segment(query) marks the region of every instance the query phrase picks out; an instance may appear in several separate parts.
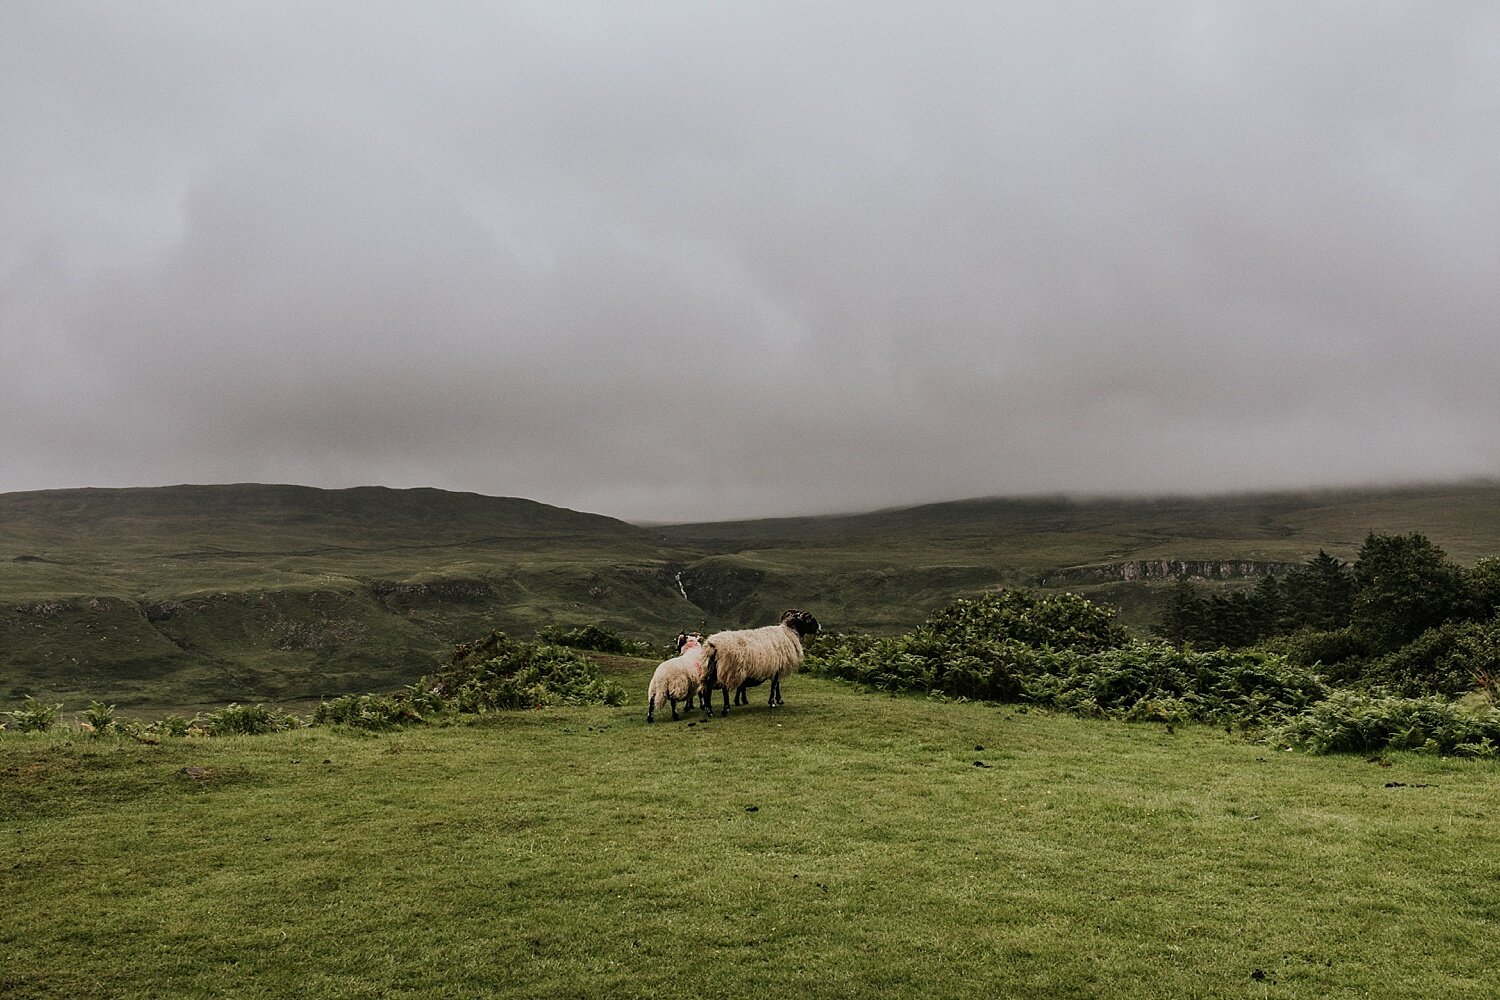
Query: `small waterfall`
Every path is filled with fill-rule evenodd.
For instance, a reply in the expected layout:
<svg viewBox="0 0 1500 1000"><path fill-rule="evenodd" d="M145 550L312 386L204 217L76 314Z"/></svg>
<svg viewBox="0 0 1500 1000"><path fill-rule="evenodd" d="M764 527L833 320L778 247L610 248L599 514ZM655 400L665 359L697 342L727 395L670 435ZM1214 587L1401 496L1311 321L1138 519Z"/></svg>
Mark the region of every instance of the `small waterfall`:
<svg viewBox="0 0 1500 1000"><path fill-rule="evenodd" d="M674 575L680 592L685 601L691 602L687 594L683 583L682 574L679 572Z"/></svg>

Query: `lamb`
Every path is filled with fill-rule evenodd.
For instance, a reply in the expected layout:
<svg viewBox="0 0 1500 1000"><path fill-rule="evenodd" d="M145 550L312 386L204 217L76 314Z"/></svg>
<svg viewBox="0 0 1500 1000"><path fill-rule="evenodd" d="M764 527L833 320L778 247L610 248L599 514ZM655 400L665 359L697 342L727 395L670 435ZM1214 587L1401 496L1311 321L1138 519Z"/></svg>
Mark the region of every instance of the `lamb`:
<svg viewBox="0 0 1500 1000"><path fill-rule="evenodd" d="M683 702L685 708L690 707L701 683L702 660L701 635L694 633L678 635L676 642L677 656L661 663L655 670L648 689L648 723L654 722L654 709L664 701L670 701L673 721L680 720L676 703Z"/></svg>
<svg viewBox="0 0 1500 1000"><path fill-rule="evenodd" d="M755 629L724 631L709 636L703 643L703 683L699 694L703 710L709 716L713 715L712 694L716 688L724 691L722 715L727 715L730 707L730 691L734 689L736 703L748 703L743 689L769 680L771 684L769 706L784 705L780 689L780 678L795 671L803 658L802 638L819 632L820 625L811 614L793 609L782 613L780 624Z"/></svg>

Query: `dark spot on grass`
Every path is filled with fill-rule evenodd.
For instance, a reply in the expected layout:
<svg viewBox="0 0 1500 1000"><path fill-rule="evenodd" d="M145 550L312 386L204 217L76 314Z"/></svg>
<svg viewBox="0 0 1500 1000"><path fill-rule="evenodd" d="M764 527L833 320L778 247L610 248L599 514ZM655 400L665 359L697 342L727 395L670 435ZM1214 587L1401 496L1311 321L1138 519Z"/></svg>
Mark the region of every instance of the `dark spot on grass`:
<svg viewBox="0 0 1500 1000"><path fill-rule="evenodd" d="M974 766L978 768L989 768L992 766L980 760L975 760L973 763Z"/></svg>
<svg viewBox="0 0 1500 1000"><path fill-rule="evenodd" d="M758 812L759 807L753 805L745 807L745 811L748 813Z"/></svg>

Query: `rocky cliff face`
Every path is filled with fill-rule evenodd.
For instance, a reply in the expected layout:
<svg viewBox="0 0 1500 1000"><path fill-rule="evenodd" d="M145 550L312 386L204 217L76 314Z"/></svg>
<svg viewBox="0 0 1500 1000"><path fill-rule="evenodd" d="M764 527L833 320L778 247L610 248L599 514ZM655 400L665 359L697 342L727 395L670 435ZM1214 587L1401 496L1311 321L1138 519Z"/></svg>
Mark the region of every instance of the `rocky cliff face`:
<svg viewBox="0 0 1500 1000"><path fill-rule="evenodd" d="M1134 560L1100 565L1068 567L1047 575L1038 582L1043 586L1061 586L1071 584L1118 582L1167 581L1183 578L1198 581L1216 581L1259 578L1284 573L1297 567L1296 563L1244 560L1190 560L1159 559L1155 560Z"/></svg>

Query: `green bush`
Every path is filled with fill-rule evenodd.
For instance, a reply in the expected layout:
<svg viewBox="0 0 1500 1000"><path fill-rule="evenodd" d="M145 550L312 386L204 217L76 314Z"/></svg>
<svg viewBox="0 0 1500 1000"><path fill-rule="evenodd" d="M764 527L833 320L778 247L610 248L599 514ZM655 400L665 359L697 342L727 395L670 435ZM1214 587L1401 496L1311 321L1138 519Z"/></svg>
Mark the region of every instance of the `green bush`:
<svg viewBox="0 0 1500 1000"><path fill-rule="evenodd" d="M223 709L199 716L194 722L211 736L242 735L257 735L299 728L302 724L300 719L277 708L260 705L250 706L231 704Z"/></svg>
<svg viewBox="0 0 1500 1000"><path fill-rule="evenodd" d="M1368 682L1385 686L1404 696L1413 697L1435 694L1453 696L1467 693L1479 686L1490 689L1496 676L1500 676L1500 616L1485 622L1450 622L1422 633L1416 640L1372 662L1363 675Z"/></svg>
<svg viewBox="0 0 1500 1000"><path fill-rule="evenodd" d="M142 732L150 735L174 737L185 737L192 725L192 721L184 717L175 715L167 715L144 727Z"/></svg>
<svg viewBox="0 0 1500 1000"><path fill-rule="evenodd" d="M1198 721L1260 724L1292 715L1327 695L1321 679L1307 669L1291 665L1284 657L1256 650L1194 652L1159 643L1140 642L1124 648L1073 658L1064 671L1040 675L1030 682L1026 693L1031 700L1081 714L1145 721Z"/></svg>
<svg viewBox="0 0 1500 1000"><path fill-rule="evenodd" d="M358 695L349 694L319 704L310 721L315 725L344 725L363 730L389 730L405 724L424 722L423 717L410 702L396 696L368 694Z"/></svg>
<svg viewBox="0 0 1500 1000"><path fill-rule="evenodd" d="M560 705L598 704L619 705L626 699L623 690L603 680L595 663L570 647L513 640L502 633L494 633L484 643L485 659L474 656L458 657L453 665L421 683L419 687L445 706L460 712L481 712L500 709L520 709Z"/></svg>
<svg viewBox="0 0 1500 1000"><path fill-rule="evenodd" d="M648 643L631 641L606 628L594 625L587 625L564 630L554 625L537 630L537 640L544 644L622 655L649 657L655 656L658 651Z"/></svg>
<svg viewBox="0 0 1500 1000"><path fill-rule="evenodd" d="M1064 668L1074 655L1114 648L1127 642L1127 631L1115 621L1113 611L1071 594L1036 595L1020 589L986 594L975 600L961 599L932 615L926 623L901 637L881 638L841 636L813 644L806 664L810 672L852 680L889 691L934 691L957 697L1002 701L1021 700L1029 678Z"/></svg>
<svg viewBox="0 0 1500 1000"><path fill-rule="evenodd" d="M1342 752L1372 752L1386 749L1423 751L1457 755L1494 756L1496 742L1500 742L1500 711L1490 708L1474 713L1439 696L1408 698L1346 690L1338 691L1273 730L1268 737L1273 744L1321 753Z"/></svg>
<svg viewBox="0 0 1500 1000"><path fill-rule="evenodd" d="M1289 663L1285 657L1257 650L1197 652L1158 642L1129 642L1109 611L1073 595L1034 596L1023 591L1008 591L950 605L908 634L888 639L840 635L815 642L808 652L808 670L890 691L929 691L957 697L1006 702L1027 702L1058 707L1075 713L1138 720L1236 721L1252 725L1291 715L1327 694L1324 684L1310 669Z"/></svg>
<svg viewBox="0 0 1500 1000"><path fill-rule="evenodd" d="M47 705L37 702L33 696L27 696L22 707L2 714L10 720L6 727L20 732L44 732L50 730L57 722L62 705L58 704Z"/></svg>
<svg viewBox="0 0 1500 1000"><path fill-rule="evenodd" d="M1285 655L1291 663L1301 667L1318 668L1325 677L1335 682L1358 679L1369 654L1369 648L1349 627L1333 630L1304 629L1293 634L1267 641L1261 647Z"/></svg>

